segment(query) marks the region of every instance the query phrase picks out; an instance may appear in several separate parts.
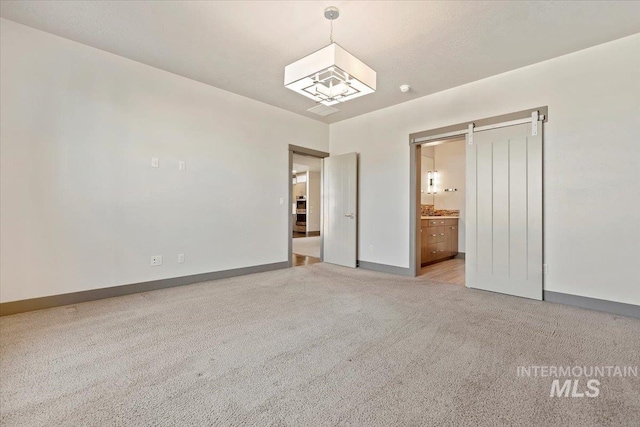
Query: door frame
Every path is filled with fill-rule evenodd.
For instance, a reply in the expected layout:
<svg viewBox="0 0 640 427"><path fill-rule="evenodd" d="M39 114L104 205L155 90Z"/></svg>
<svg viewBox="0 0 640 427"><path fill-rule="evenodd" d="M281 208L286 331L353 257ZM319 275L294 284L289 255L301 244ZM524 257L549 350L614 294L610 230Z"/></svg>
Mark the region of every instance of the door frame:
<svg viewBox="0 0 640 427"><path fill-rule="evenodd" d="M293 201L293 186L291 174L293 169L293 158L294 154L298 154L320 158L322 163L321 166L321 185L320 190L321 210L320 215L321 243L320 258L322 262L324 258L324 233L322 233L323 225L324 203L322 203L324 192L323 173L324 165L323 159L329 157L329 153L300 146L289 144L288 147L288 196L287 210L288 238L288 267L292 267L293 262L292 253L293 226L291 209Z"/></svg>
<svg viewBox="0 0 640 427"><path fill-rule="evenodd" d="M421 267L421 243L419 237L421 204L420 203L420 188L421 144L429 142L451 139L458 139L462 136L466 136L468 142L469 129L480 131L522 123L532 120L532 115L536 114L542 122L548 122L548 106L543 106L510 113L456 124L444 127L436 128L410 134L409 138L410 160L410 207L409 252L410 256L409 263L410 276L418 277ZM544 258L544 203L543 205L543 260ZM544 195L544 168L543 170L543 197ZM544 132L544 126L541 131Z"/></svg>

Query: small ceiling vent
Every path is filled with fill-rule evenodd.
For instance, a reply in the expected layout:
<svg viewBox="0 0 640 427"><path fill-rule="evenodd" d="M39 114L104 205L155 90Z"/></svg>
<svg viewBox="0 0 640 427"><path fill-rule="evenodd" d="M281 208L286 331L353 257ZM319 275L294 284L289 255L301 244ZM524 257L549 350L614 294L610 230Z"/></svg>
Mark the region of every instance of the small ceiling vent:
<svg viewBox="0 0 640 427"><path fill-rule="evenodd" d="M339 112L339 110L335 108L321 104L318 104L318 105L307 110L307 111L324 117L335 113Z"/></svg>

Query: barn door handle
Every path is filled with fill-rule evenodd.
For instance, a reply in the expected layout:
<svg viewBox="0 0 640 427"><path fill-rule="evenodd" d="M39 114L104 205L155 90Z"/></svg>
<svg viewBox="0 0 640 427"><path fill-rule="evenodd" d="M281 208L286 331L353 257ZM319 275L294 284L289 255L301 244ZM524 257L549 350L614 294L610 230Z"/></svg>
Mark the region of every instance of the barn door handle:
<svg viewBox="0 0 640 427"><path fill-rule="evenodd" d="M353 219L355 218L353 217L355 217L353 213L349 213L351 214L345 214L345 218L346 217Z"/></svg>

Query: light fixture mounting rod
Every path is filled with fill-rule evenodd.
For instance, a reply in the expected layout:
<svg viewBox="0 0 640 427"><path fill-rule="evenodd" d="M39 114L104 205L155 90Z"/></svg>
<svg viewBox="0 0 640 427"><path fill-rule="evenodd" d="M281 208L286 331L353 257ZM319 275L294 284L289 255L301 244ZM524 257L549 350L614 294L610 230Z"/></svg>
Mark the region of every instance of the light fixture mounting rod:
<svg viewBox="0 0 640 427"><path fill-rule="evenodd" d="M324 14L325 18L332 21L338 18L339 16L339 10L337 7L331 6L329 7L328 7L324 10Z"/></svg>

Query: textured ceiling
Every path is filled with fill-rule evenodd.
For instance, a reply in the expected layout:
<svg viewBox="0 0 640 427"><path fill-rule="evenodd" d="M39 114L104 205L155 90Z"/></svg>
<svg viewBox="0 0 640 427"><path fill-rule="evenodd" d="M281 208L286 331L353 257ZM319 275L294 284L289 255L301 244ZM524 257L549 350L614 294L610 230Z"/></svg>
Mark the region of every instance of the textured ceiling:
<svg viewBox="0 0 640 427"><path fill-rule="evenodd" d="M618 2L466 1L393 2L379 1L198 2L182 1L2 1L0 11L2 17L285 109L331 123L595 45L640 32L640 1ZM324 118L305 112L314 102L283 87L283 70L286 65L328 44L329 24L323 16L323 9L330 4L339 7L342 15L334 24L334 37L337 42L378 72L378 89L376 93L337 106L341 112ZM405 83L412 85L410 93L401 93L397 87Z"/></svg>

